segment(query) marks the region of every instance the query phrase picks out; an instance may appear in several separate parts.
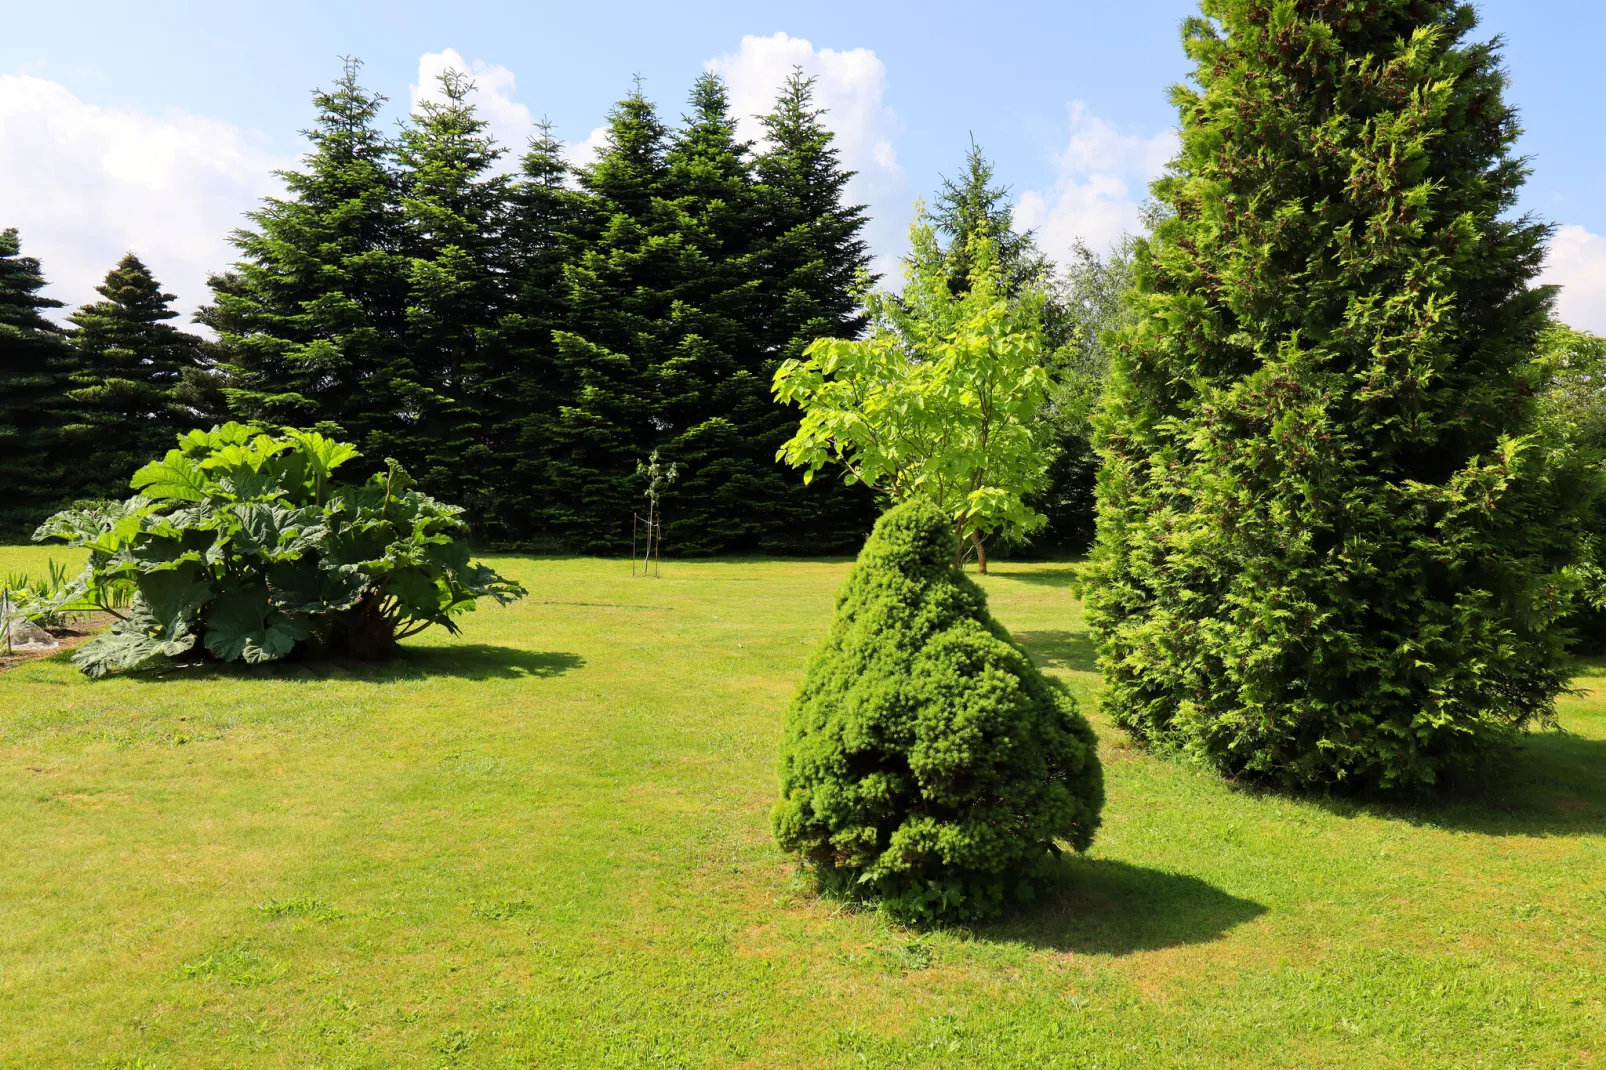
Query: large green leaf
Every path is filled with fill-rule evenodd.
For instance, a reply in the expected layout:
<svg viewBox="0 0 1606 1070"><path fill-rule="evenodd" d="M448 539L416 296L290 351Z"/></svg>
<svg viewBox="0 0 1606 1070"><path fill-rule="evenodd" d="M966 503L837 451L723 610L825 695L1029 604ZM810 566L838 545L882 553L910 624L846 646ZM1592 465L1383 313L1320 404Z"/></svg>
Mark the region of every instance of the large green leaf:
<svg viewBox="0 0 1606 1070"><path fill-rule="evenodd" d="M228 592L218 597L209 608L204 642L213 655L224 661L244 661L250 664L258 664L283 658L293 650L296 643L309 635L310 631L304 618L287 616L270 607L268 589L264 586L253 586Z"/></svg>
<svg viewBox="0 0 1606 1070"><path fill-rule="evenodd" d="M142 596L136 596L127 619L118 622L108 631L78 649L73 656L73 664L87 675L98 678L112 671L139 671L158 667L193 649L196 639L189 616L160 617Z"/></svg>
<svg viewBox="0 0 1606 1070"><path fill-rule="evenodd" d="M168 451L163 460L151 462L138 470L133 477L130 485L147 497L162 500L203 501L208 479L203 469L192 459L178 449Z"/></svg>

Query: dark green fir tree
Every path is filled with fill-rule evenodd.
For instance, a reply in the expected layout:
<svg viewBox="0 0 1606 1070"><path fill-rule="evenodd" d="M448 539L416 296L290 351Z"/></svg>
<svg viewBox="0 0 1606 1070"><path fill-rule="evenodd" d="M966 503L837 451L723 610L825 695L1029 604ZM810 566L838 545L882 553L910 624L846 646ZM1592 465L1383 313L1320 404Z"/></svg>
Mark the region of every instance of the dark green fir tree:
<svg viewBox="0 0 1606 1070"><path fill-rule="evenodd" d="M814 80L795 68L784 84L772 111L761 119L766 137L754 164L762 222L758 291L753 313L760 316L765 363L762 376L767 386L780 363L798 357L817 338L856 338L864 325L857 298L873 281L869 248L863 237L867 208L848 199L847 187L855 173L842 165L834 136L814 98ZM781 521L765 534L766 545L793 552L852 552L859 546L877 517L875 494L864 487L819 478L806 485L794 475L788 479L787 496L777 514ZM744 434L770 457L797 430L797 412L773 404L760 418L750 421Z"/></svg>
<svg viewBox="0 0 1606 1070"><path fill-rule="evenodd" d="M276 424L324 427L356 442L365 455L360 465L380 466L399 429L419 419L429 392L405 346L408 262L400 253L403 227L397 178L391 166L391 146L374 125L385 98L366 91L359 83L360 63L349 59L333 89L314 93L317 121L305 134L311 145L301 169L281 172L287 196L268 199L251 217L254 228L236 231L231 240L243 258L230 271L211 278L214 300L196 318L216 332L219 365L229 402L238 417Z"/></svg>
<svg viewBox="0 0 1606 1070"><path fill-rule="evenodd" d="M1135 256L1141 320L1123 336L1101 418L1100 532L1090 614L1107 683L1103 705L1116 722L1144 740L1177 748L1230 776L1286 787L1404 792L1440 786L1505 754L1525 727L1553 721L1553 699L1567 684L1563 617L1580 540L1574 507L1588 492L1577 466L1535 438L1536 352L1552 295L1536 285L1548 228L1514 212L1526 174L1496 46L1476 40L1473 7L1443 0L1379 0L1363 5L1317 0L1208 0L1184 30L1194 86L1175 90L1183 148L1153 192L1167 215Z"/></svg>
<svg viewBox="0 0 1606 1070"><path fill-rule="evenodd" d="M568 327L571 305L566 271L596 229L591 197L572 185L573 172L564 156L564 147L548 123L540 124L508 189L507 223L503 236L501 259L505 282L504 308L492 342L509 368L501 391L494 401L499 458L492 504L481 521L481 536L498 543L542 545L549 498L550 432L566 400L557 366L554 333Z"/></svg>
<svg viewBox="0 0 1606 1070"><path fill-rule="evenodd" d="M76 329L70 338L77 353L71 383L72 420L63 431L75 442L75 458L87 475L86 495L121 499L129 494L129 479L139 467L173 447L173 438L212 414L195 412L189 404L210 373L201 338L172 326L174 294L165 293L146 265L133 253L127 253L97 288L103 299L79 308L69 319Z"/></svg>
<svg viewBox="0 0 1606 1070"><path fill-rule="evenodd" d="M46 284L38 259L21 255L17 229L0 230L0 541L25 541L44 519L73 500L79 471L76 459L69 457L59 428L70 414L69 388L70 352L59 328L42 314L44 309L61 307L61 303L40 294Z"/></svg>
<svg viewBox="0 0 1606 1070"><path fill-rule="evenodd" d="M493 490L505 482L499 466L513 451L498 436L499 401L509 391L511 370L495 330L502 302L501 245L509 178L492 170L504 151L496 145L469 98L474 83L459 71L447 70L440 77L440 99L425 99L397 143L407 274L406 349L418 377L408 403L409 418L378 438L386 455L403 460L430 494L467 508L476 521L492 509Z"/></svg>
<svg viewBox="0 0 1606 1070"><path fill-rule="evenodd" d="M752 316L761 282L762 217L749 158L752 146L738 140L725 85L715 74L704 74L693 87L690 113L672 138L666 156L666 197L662 205L680 242L679 277L674 280L675 313L666 330L663 360L651 370L657 412L666 433L662 456L678 465L682 476L664 500L666 546L686 552L742 551L757 548L769 531L785 523L781 505L788 493L788 479L769 448L750 431L769 416L772 406L760 321Z"/></svg>
<svg viewBox="0 0 1606 1070"><path fill-rule="evenodd" d="M606 141L594 162L580 169L578 179L598 222L579 254L566 268L567 326L553 335L552 382L560 402L545 432L546 498L537 520L541 534L580 552L614 552L630 547L632 515L640 506L636 466L668 429L659 413L654 374L669 348L664 334L674 307L676 282L685 277L687 251L662 203L668 191L668 129L639 87L610 111Z"/></svg>

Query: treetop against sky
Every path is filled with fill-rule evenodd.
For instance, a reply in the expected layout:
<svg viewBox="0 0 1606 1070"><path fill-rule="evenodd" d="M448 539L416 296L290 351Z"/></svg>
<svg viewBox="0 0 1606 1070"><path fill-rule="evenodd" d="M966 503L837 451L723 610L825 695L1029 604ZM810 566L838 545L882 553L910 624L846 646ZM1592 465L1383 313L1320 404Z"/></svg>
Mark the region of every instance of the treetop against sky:
<svg viewBox="0 0 1606 1070"><path fill-rule="evenodd" d="M1175 149L1174 114L1165 89L1187 72L1177 30L1195 0L1136 0L1127 4L1003 2L978 13L950 2L740 4L730 0L667 6L632 0L604 8L559 3L478 2L444 7L416 2L319 4L290 0L272 9L170 2L135 10L106 3L69 3L7 11L0 60L0 225L20 227L26 250L42 259L52 294L70 305L93 299L93 287L126 250L136 250L190 310L204 299L204 276L232 259L224 238L256 200L278 188L272 170L295 162L312 113L310 91L337 78L342 54L362 57L368 85L389 97L388 118L401 120L448 65L466 69L478 83L475 99L499 138L519 150L537 120L549 118L575 160L588 159L609 105L628 92L636 74L669 117L678 116L697 73L709 68L728 80L734 110L745 118L766 110L787 71L798 64L816 77L847 162L860 172L851 192L871 207L870 240L885 270L901 251L911 203L959 167L971 136L984 146L1019 199L1021 224L1036 227L1045 250L1060 257L1078 235L1099 248L1135 225L1147 185ZM1512 100L1521 110L1534 173L1522 207L1559 225L1547 280L1567 284L1561 313L1575 325L1606 332L1606 206L1596 194L1606 176L1606 120L1593 93L1593 45L1606 31L1606 9L1578 0L1486 0L1482 33L1505 37Z"/></svg>

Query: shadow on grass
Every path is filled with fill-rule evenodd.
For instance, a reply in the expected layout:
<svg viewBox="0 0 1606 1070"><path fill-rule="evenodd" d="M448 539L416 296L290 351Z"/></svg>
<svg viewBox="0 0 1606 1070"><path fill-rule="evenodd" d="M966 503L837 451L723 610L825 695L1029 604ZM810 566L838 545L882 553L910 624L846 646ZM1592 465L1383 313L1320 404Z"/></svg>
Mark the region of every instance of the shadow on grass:
<svg viewBox="0 0 1606 1070"><path fill-rule="evenodd" d="M1013 634L1013 638L1025 648L1039 667L1065 669L1078 672L1097 672L1096 647L1087 632L1052 631L1026 631Z"/></svg>
<svg viewBox="0 0 1606 1070"><path fill-rule="evenodd" d="M564 652L539 652L510 647L479 643L453 643L448 645L425 647L402 647L402 655L385 668L396 677L447 677L471 680L479 680L555 677L585 666L584 656Z"/></svg>
<svg viewBox="0 0 1606 1070"><path fill-rule="evenodd" d="M1267 912L1263 905L1230 895L1197 878L1112 860L1078 858L1065 861L1054 885L1030 908L1005 920L977 929L977 935L990 939L1016 941L1040 948L1088 954L1122 955L1215 941L1232 929Z"/></svg>
<svg viewBox="0 0 1606 1070"><path fill-rule="evenodd" d="M1057 588L1071 588L1079 582L1079 572L1072 569L1054 569L1039 568L1016 571L999 572L994 574L995 578L1021 581L1026 583Z"/></svg>
<svg viewBox="0 0 1606 1070"><path fill-rule="evenodd" d="M1361 800L1323 800L1323 805L1338 816L1364 816L1409 822L1414 825L1498 836L1541 836L1606 835L1606 742L1566 733L1546 732L1527 737L1509 766L1495 773L1490 785L1482 790L1436 799L1397 803Z"/></svg>
<svg viewBox="0 0 1606 1070"><path fill-rule="evenodd" d="M288 659L259 666L206 662L183 664L155 672L131 674L126 678L153 683L171 680L238 679L290 680L303 679L345 679L377 683L434 678L446 678L476 681L557 677L585 665L583 656L564 652L540 652L483 643L455 643L448 645L421 647L402 647L399 657L386 662L367 662L349 659L315 660Z"/></svg>

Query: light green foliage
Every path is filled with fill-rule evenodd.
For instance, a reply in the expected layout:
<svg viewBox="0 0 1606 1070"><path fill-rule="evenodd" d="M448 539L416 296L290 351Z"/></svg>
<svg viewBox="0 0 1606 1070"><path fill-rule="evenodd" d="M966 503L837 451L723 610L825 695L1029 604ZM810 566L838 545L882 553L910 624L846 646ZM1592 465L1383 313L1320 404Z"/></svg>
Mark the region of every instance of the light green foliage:
<svg viewBox="0 0 1606 1070"><path fill-rule="evenodd" d="M461 510L421 495L396 463L361 487L333 483L333 470L358 456L354 446L292 428L277 436L232 423L179 436L177 447L133 475L134 498L59 513L40 527L35 540L60 539L89 553L83 573L51 598L35 600L28 608L40 614L90 600L112 609L107 593L132 591L128 614L75 654L73 662L93 677L117 670L149 669L202 649L218 660L257 664L282 659L303 645L315 652L382 658L397 641L436 623L455 633L455 618L486 596L502 601L523 596L523 588L468 560L468 549L454 538L462 529Z"/></svg>
<svg viewBox="0 0 1606 1070"><path fill-rule="evenodd" d="M873 293L866 298L871 331L863 340L822 339L811 344L802 360L788 360L774 374L774 393L779 400L800 405L804 413L798 432L781 449L776 458L805 469L805 480L832 462L844 465L848 482L863 482L898 502L924 497L948 514L960 539L979 540L994 533L1015 538L1037 528L1043 520L1024 500L1044 480L1044 455L1033 426L1048 387L1041 327L1044 295L1031 289L1009 297L993 243L982 234L971 241L969 288L955 293L931 224L922 211L911 228L912 252L902 294Z"/></svg>
<svg viewBox="0 0 1606 1070"><path fill-rule="evenodd" d="M987 612L985 594L953 565L955 541L947 516L919 499L893 508L878 522L838 599L835 621L788 712L781 764L781 795L772 812L777 842L804 857L827 889L876 898L898 916L924 920L975 917L995 913L1007 902L1031 895L1061 841L1082 852L1092 843L1104 797L1096 740L1068 692L1042 675Z"/></svg>

